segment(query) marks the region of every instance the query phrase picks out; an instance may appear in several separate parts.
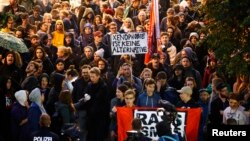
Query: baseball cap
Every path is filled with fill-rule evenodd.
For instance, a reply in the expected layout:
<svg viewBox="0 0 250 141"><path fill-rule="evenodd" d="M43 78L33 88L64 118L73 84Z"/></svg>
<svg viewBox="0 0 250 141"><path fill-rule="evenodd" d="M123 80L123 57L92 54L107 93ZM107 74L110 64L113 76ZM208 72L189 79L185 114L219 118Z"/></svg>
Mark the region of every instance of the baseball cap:
<svg viewBox="0 0 250 141"><path fill-rule="evenodd" d="M187 94L192 95L193 91L192 91L191 87L187 86L182 87L180 90L177 90L178 93L183 93Z"/></svg>
<svg viewBox="0 0 250 141"><path fill-rule="evenodd" d="M204 92L208 93L209 94L210 94L208 90L209 89L203 88L205 89L200 89L199 92L201 94Z"/></svg>

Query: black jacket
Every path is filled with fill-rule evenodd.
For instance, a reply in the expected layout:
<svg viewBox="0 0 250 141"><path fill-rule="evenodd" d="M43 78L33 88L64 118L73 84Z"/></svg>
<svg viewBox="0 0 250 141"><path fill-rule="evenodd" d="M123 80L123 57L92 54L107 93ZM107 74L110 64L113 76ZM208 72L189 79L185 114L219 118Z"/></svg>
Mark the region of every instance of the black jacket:
<svg viewBox="0 0 250 141"><path fill-rule="evenodd" d="M42 140L59 141L59 136L56 134L50 131L48 127L41 127L41 129L32 133L30 137L30 141L39 140L41 139Z"/></svg>

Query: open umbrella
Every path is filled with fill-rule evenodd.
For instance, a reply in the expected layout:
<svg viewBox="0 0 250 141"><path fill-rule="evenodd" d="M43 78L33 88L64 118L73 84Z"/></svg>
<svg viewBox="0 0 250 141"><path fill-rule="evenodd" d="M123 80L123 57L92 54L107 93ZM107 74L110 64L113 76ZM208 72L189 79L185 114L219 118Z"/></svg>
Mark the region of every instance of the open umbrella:
<svg viewBox="0 0 250 141"><path fill-rule="evenodd" d="M16 37L10 34L6 33L0 31L0 47L4 48L8 50L16 51L20 53L23 53L28 52L28 48L27 47L24 43L23 41Z"/></svg>

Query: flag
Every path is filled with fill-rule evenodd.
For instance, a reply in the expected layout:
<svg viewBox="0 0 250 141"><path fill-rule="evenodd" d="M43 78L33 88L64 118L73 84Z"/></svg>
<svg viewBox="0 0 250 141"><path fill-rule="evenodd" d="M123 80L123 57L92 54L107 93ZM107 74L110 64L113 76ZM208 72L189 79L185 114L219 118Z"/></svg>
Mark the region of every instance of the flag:
<svg viewBox="0 0 250 141"><path fill-rule="evenodd" d="M118 133L118 141L124 141L127 137L126 131L128 131L132 129L133 112L133 108L119 107L117 107L117 117Z"/></svg>
<svg viewBox="0 0 250 141"><path fill-rule="evenodd" d="M187 139L185 140L187 141L198 141L198 134L199 130L200 120L202 109L200 108L194 108L184 109L178 108L177 111L177 116L178 120L180 120L179 124L177 127L178 133L180 133L180 136ZM120 107L118 108L117 109L117 115L118 135L118 141L124 141L127 137L126 132L132 129L131 127L132 121L135 118L133 112L134 114L134 110L146 109L144 108L134 108L136 109L130 108ZM144 117L144 119L150 119L156 116L150 116L150 114L146 114L144 115L149 115L149 117ZM151 110L150 109L148 113L152 113L152 108ZM149 129L150 128L142 127L145 129ZM144 113L147 113L147 111L144 111ZM152 121L157 121L155 120L154 120ZM157 110L156 108L155 111Z"/></svg>
<svg viewBox="0 0 250 141"><path fill-rule="evenodd" d="M153 0L151 1L150 14L149 26L148 37L148 51L145 55L144 64L147 64L150 60L151 55L156 52L157 52L157 39L161 38L160 37L159 19L159 13L158 0Z"/></svg>
<svg viewBox="0 0 250 141"><path fill-rule="evenodd" d="M202 110L201 108L178 108L177 111L180 112L186 112L187 114L186 119L187 121L185 127L186 141L198 141L198 135L200 123L201 114Z"/></svg>

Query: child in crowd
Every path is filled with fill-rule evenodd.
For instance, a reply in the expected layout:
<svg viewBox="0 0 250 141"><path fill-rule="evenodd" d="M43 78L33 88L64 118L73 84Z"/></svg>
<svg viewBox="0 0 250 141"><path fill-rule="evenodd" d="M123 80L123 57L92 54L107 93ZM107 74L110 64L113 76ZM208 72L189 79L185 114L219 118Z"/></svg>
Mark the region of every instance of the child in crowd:
<svg viewBox="0 0 250 141"><path fill-rule="evenodd" d="M249 120L247 116L245 115L244 110L245 109L242 105L241 107L239 97L237 94L232 93L229 97L229 106L224 110L223 115L223 124L230 125L247 125L249 122Z"/></svg>

